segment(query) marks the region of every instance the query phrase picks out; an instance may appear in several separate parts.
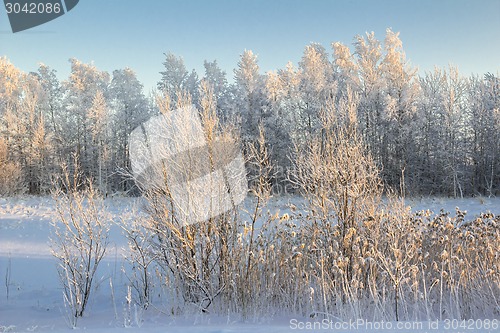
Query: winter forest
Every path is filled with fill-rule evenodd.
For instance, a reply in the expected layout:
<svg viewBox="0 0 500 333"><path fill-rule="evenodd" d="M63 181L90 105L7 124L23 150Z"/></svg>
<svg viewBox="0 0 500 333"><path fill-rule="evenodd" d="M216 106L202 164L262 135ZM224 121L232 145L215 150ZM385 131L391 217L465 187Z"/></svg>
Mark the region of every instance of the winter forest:
<svg viewBox="0 0 500 333"><path fill-rule="evenodd" d="M174 108L179 99L187 96L200 109L205 91L201 90L202 82L210 87L209 91L216 104L216 113L222 123L229 122L237 127L243 143L254 142L259 138L259 126L264 131L272 165L277 172L269 176L275 193L295 193L287 173L291 168L293 151L321 132L322 114L331 112L348 93L356 104L355 127L373 159L386 186L399 190L403 187L405 195L479 196L495 196L500 192L500 81L498 74L484 73L464 78L455 67L439 68L419 76L415 67L407 61L399 35L389 30L382 42L373 35L356 36L353 45L332 44L330 53L321 44L306 45L298 67L289 62L285 68L263 74L259 71L258 58L252 51L244 51L234 71L234 83L229 83L228 75L218 67L217 61L204 61L205 73L189 72L181 57L169 53L158 67L162 77L155 92L145 93L132 68L118 69L109 74L92 65L70 58L71 76L61 82L54 71L42 64L37 73L23 73L5 58L1 58L0 133L0 194L7 195L22 193L37 194L47 193L63 162L70 163L72 154L78 154L83 174L98 181L99 189L102 193L129 192L135 187L119 170L127 170L129 166L127 139L132 130L151 116L160 112L156 99L165 94ZM334 122L341 123L341 115Z"/></svg>
<svg viewBox="0 0 500 333"><path fill-rule="evenodd" d="M421 198L461 198L484 201L500 196L500 73L464 75L452 66L422 73L406 57L399 34L388 29L383 39L373 33L355 36L351 45L334 42L328 47L315 43L305 46L299 64L287 63L283 69L261 73L258 56L248 49L242 53L232 74L222 70L216 60L205 61L203 74L187 68L181 55L166 53L157 70L162 76L155 89L147 93L132 68L117 69L110 73L76 59L69 59L70 76L61 81L56 71L41 63L37 72L24 73L5 57L0 58L0 214L14 214L2 198L37 197L50 198L54 217L47 239L60 286L50 291L67 324L73 328L92 321L91 306L106 310L113 327L153 327L158 319L180 316L219 316L228 322L275 318L340 321L363 318L375 321L481 320L483 331L497 330L500 317L500 229L499 210L470 214L458 207L452 211L409 208L408 201ZM212 169L214 160L227 152L212 147L216 140L235 143L243 152L249 195L242 204L198 224L176 214L170 187L144 188L131 171L129 134L148 119L193 105L199 115ZM16 292L10 277L11 267L4 264L6 305ZM108 208L114 197L141 203L137 207ZM122 268L112 270L106 260Z"/></svg>

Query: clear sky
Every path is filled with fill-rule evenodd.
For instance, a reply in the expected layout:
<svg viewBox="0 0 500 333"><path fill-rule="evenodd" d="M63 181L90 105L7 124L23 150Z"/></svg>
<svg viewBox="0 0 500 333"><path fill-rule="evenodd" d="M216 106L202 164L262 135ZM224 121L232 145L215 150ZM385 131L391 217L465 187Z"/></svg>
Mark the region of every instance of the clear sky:
<svg viewBox="0 0 500 333"><path fill-rule="evenodd" d="M80 0L79 4L67 14L53 21L26 31L13 34L10 29L5 9L0 7L0 56L6 56L18 67L25 71L33 71L42 62L57 70L60 78L65 80L70 70L69 58L73 57L85 62L93 61L98 68L111 72L115 69L131 67L148 90L159 80L165 51L182 56L188 69L196 69L201 78L203 74L203 60L217 60L231 81L240 54L248 48L258 55L262 72L283 68L288 61L298 63L305 46L311 42L321 43L331 53L331 42L339 41L351 45L355 35L371 31L382 41L387 27L399 32L408 58L422 73L438 66L456 65L464 75L500 71L500 0L244 0Z"/></svg>

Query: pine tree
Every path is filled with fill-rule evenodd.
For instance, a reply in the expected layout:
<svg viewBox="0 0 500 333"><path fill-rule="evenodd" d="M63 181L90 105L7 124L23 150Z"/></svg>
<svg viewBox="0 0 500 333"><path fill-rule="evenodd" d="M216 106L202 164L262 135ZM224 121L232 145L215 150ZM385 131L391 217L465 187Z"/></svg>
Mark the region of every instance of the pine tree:
<svg viewBox="0 0 500 333"><path fill-rule="evenodd" d="M229 110L231 99L230 92L225 71L220 68L216 60L212 61L213 62L204 61L205 74L202 80L207 82L213 89L213 93L215 98L217 102L217 113L220 119L227 121L229 117Z"/></svg>
<svg viewBox="0 0 500 333"><path fill-rule="evenodd" d="M191 97L193 102L198 103L198 82L199 84L198 76L195 70L193 70L189 73L185 66L184 61L182 57L177 57L171 53L167 53L165 56L165 61L163 62L164 70L160 72L161 78L157 85L159 90L168 95L172 102L177 103L179 94L188 93Z"/></svg>

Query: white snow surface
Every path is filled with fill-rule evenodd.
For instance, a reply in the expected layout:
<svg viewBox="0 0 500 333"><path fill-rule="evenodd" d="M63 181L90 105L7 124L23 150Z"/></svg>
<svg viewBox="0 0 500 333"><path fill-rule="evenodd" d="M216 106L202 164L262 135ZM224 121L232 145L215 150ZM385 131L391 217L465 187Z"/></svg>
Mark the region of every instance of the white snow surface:
<svg viewBox="0 0 500 333"><path fill-rule="evenodd" d="M55 202L51 197L18 197L0 199L0 332L67 332L71 330L65 320L65 311L61 287L57 276L56 263L50 252L49 240L51 232L51 222L55 215ZM124 261L123 252L127 244L119 226L113 225L110 234L110 247L99 271L97 288L91 296L90 306L85 317L78 321L78 328L90 332L225 332L249 332L253 333L311 331L315 320L310 318L279 317L257 318L243 321L239 318L230 316L222 317L209 314L198 314L175 316L165 313L160 308L150 307L142 317L143 323L132 323L131 327L124 328L124 300L127 281L121 270ZM490 212L500 215L500 198L476 198L460 199L438 198L406 199L413 211L428 209L436 213L443 209L454 214L456 206L466 211L469 218L483 212ZM397 328L397 323L385 323L385 329L376 329L369 326L347 326L343 329L333 323L329 326L320 326L318 331L331 332L423 332L434 333L447 332L454 333L471 331L462 329L446 329L444 322L437 323L422 322L420 327L408 329ZM140 213L141 199L116 197L105 200L108 210L115 221L127 221ZM278 211L282 214L291 212L290 204L301 208L303 200L297 197L272 198L268 206L272 215ZM472 332L500 332L500 330L476 329ZM110 280L113 284L114 298L112 297ZM10 295L7 300L7 289Z"/></svg>

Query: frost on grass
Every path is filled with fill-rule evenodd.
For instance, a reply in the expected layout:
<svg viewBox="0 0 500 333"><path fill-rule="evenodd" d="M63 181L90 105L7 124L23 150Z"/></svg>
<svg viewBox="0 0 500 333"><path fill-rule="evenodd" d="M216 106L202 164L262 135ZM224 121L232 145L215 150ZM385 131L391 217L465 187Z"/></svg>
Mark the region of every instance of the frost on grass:
<svg viewBox="0 0 500 333"><path fill-rule="evenodd" d="M255 177L251 179L252 207L247 211L235 209L195 225L178 219L169 200L168 187L146 193L148 217L134 233L132 247L139 259L138 266L144 268L144 259L136 244L143 244L152 263L148 268L155 271L157 275L147 274L172 302L166 312L176 314L197 312L220 314L231 313L247 318L291 314L316 318L372 318L376 320L429 320L449 318L496 318L500 315L498 301L500 295L498 255L500 248L499 218L491 214L484 214L466 223L465 214L458 209L454 217L444 213L434 216L427 212L412 213L401 198L389 191L389 198L384 198L382 182L375 163L356 128L357 95L349 91L346 95L325 105L321 114L321 130L309 136L306 141L297 141L290 180L305 199L305 205L286 214L270 212L268 203L271 193L273 168L263 127L259 127L259 139L245 148L248 165Z"/></svg>

